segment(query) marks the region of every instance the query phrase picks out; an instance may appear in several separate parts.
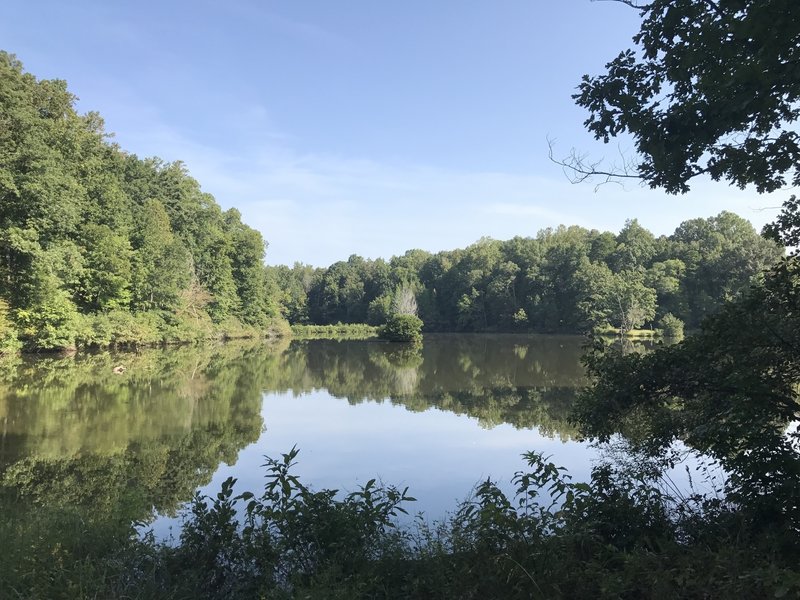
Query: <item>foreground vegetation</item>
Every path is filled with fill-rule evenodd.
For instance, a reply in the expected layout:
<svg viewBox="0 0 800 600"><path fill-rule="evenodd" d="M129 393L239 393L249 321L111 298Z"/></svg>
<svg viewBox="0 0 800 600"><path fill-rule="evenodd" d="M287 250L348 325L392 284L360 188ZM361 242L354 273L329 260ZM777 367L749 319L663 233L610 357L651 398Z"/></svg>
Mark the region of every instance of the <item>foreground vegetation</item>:
<svg viewBox="0 0 800 600"><path fill-rule="evenodd" d="M493 481L485 481L445 521L398 524L398 518L414 500L406 490L369 482L349 494L307 488L292 472L296 449L277 459L268 459L265 488L254 493L235 490L235 480L227 480L214 498L195 497L179 539L172 545L157 544L150 535L139 539L112 521L88 538L78 517L52 513L28 531L15 527L6 539L27 544L24 562L0 573L0 588L27 598L115 597L144 598L669 598L792 597L800 593L797 537L774 527L755 527L734 504L714 495L665 493L656 464L644 461L596 466L588 483L572 483L568 474L536 453L527 454L528 469L514 475L515 494L508 498ZM58 541L56 554L43 540Z"/></svg>

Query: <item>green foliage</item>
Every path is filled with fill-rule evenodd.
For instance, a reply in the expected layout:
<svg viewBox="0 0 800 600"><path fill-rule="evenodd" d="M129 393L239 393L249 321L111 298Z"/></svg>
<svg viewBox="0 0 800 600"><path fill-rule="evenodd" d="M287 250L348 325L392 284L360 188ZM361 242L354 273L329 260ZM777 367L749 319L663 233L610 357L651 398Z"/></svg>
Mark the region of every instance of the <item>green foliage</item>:
<svg viewBox="0 0 800 600"><path fill-rule="evenodd" d="M789 199L784 202L781 213L777 217L774 222L765 226L763 233L766 237L786 246L796 248L800 247L800 200L793 194Z"/></svg>
<svg viewBox="0 0 800 600"><path fill-rule="evenodd" d="M0 299L0 356L16 352L21 346L17 338L17 334L16 329L10 319L10 311L8 303L4 300Z"/></svg>
<svg viewBox="0 0 800 600"><path fill-rule="evenodd" d="M659 324L663 335L668 338L680 340L684 337L684 325L681 320L669 313L667 313L660 319Z"/></svg>
<svg viewBox="0 0 800 600"><path fill-rule="evenodd" d="M609 353L591 357L588 363L597 381L580 402L577 418L587 435L605 439L618 432L654 456L668 456L672 442L678 438L691 447L718 460L729 474L727 495L741 506L743 516L756 527L797 528L800 521L796 498L800 492L800 457L797 451L798 433L789 427L800 418L800 356L796 350L800 345L800 306L798 262L790 258L776 267L740 301L726 305L719 314L706 320L700 332L677 344L647 355Z"/></svg>
<svg viewBox="0 0 800 600"><path fill-rule="evenodd" d="M605 74L595 77L584 76L575 100L591 112L585 126L598 138L606 142L620 134L632 135L640 162L634 166L635 174L652 185L673 193L688 191L690 179L702 174L743 187L753 183L759 191L774 191L789 183L800 186L800 136L793 125L800 116L800 82L795 71L800 55L796 41L800 30L800 6L793 0L711 2L704 0L655 0L641 5L642 24L634 40L637 48L625 50L609 63Z"/></svg>
<svg viewBox="0 0 800 600"><path fill-rule="evenodd" d="M224 216L228 235L232 241L231 265L239 306L237 316L245 323L255 326L264 326L270 318L277 316L278 312L277 305L267 297L266 277L263 262L266 244L259 232L243 224L239 212L234 209L229 209Z"/></svg>
<svg viewBox="0 0 800 600"><path fill-rule="evenodd" d="M294 598L538 598L791 597L800 592L796 539L745 534L730 507L711 495L694 494L681 500L663 492L658 479L661 471L645 461L625 465L606 462L595 467L588 482L573 482L569 474L534 451L525 455L527 467L513 476L514 494L508 497L491 479L477 485L471 498L459 504L451 516L433 525L422 519L400 526L397 517L413 499L406 490L370 481L347 495L331 489L315 490L306 486L293 472L296 448L276 459L266 458L267 479L263 491L235 491L236 479L227 479L214 497L195 496L176 546L158 545L148 536L138 542L110 530L84 549L73 543L57 548L55 559L47 561L36 543L26 569L43 575L33 581L16 578L17 591L62 597L184 597L213 599L247 597ZM63 529L68 520L61 518L54 530Z"/></svg>
<svg viewBox="0 0 800 600"><path fill-rule="evenodd" d="M289 339L292 335L292 329L288 322L283 318L279 316L274 316L269 319L265 326L259 329L262 336L269 340L280 339Z"/></svg>
<svg viewBox="0 0 800 600"><path fill-rule="evenodd" d="M153 199L147 199L139 211L136 229L133 236L134 258L133 276L134 284L134 294L133 305L137 310L172 309L176 306L181 290L188 286L190 276L188 263L189 257L182 245L174 236L167 212L160 201Z"/></svg>
<svg viewBox="0 0 800 600"><path fill-rule="evenodd" d="M79 316L77 309L64 290L55 290L52 295L43 298L29 309L19 309L16 313L16 321L19 325L21 334L27 345L32 349L55 350L74 348Z"/></svg>
<svg viewBox="0 0 800 600"><path fill-rule="evenodd" d="M74 107L75 100L63 81L39 80L23 71L21 63L13 56L0 51L0 201L0 276L20 337L29 349L55 349L86 345L131 345L204 339L217 324L233 319L250 327L267 327L278 315L278 306L267 280L263 262L265 245L260 233L244 225L235 209L224 213L212 197L203 193L181 163L164 163L157 159L139 159L109 142L98 114L78 115ZM119 311L132 311L127 318L120 317Z"/></svg>
<svg viewBox="0 0 800 600"><path fill-rule="evenodd" d="M129 305L131 297L131 267L132 251L127 237L116 234L108 226L89 224L84 229L83 265L78 292L82 308L91 311L101 311L125 308Z"/></svg>
<svg viewBox="0 0 800 600"><path fill-rule="evenodd" d="M175 558L181 569L174 573L199 592L214 597L232 597L302 589L331 577L336 580L360 577L376 557L386 550L387 542L396 526L392 518L405 511L401 504L415 500L403 490L377 485L374 479L340 499L336 498L337 490L314 491L302 484L292 470L298 451L293 449L279 460L267 458L267 481L262 496L247 492L234 496L235 479L228 479L215 499L195 498L190 519L181 533L181 545L176 549ZM237 505L245 502L243 528L237 524Z"/></svg>
<svg viewBox="0 0 800 600"><path fill-rule="evenodd" d="M655 317L656 309L656 291L644 285L641 274L637 272L623 272L611 276L607 289L603 290L600 304L607 313L610 323L619 329L621 334L640 327Z"/></svg>
<svg viewBox="0 0 800 600"><path fill-rule="evenodd" d="M423 322L416 315L408 314L393 314L379 332L379 336L384 339L395 342L419 342L422 338L422 332Z"/></svg>
<svg viewBox="0 0 800 600"><path fill-rule="evenodd" d="M429 331L521 331L582 333L608 324L620 329L639 327L670 312L694 328L726 300L735 298L757 278L760 271L775 263L783 253L779 245L760 236L747 221L726 211L715 217L683 222L671 236L656 238L635 221L629 221L618 235L573 226L541 231L536 237L501 241L484 239L465 249L431 254L413 250L386 263L354 257L316 271L305 265L267 268L268 277L286 290L279 294L280 311L294 323L333 324L337 322L383 324L393 312L393 303L401 290L417 303L417 312Z"/></svg>
<svg viewBox="0 0 800 600"><path fill-rule="evenodd" d="M192 314L182 311L175 313L167 311L151 311L131 313L123 310L116 310L105 313L79 315L75 342L79 348L104 348L108 347L133 348L165 344L190 344L202 342L265 337L281 337L291 335L288 325L281 319L275 319L258 328L246 324L234 317L229 317L219 323L214 323L207 313Z"/></svg>
<svg viewBox="0 0 800 600"><path fill-rule="evenodd" d="M634 271L651 263L657 251L655 238L652 233L641 226L636 219L627 221L617 237L617 244L611 257L611 261L615 272L626 271Z"/></svg>
<svg viewBox="0 0 800 600"><path fill-rule="evenodd" d="M725 494L747 535L795 536L800 525L800 458L796 423L800 417L799 264L797 255L785 258L761 275L751 271L741 248L753 229L737 216L725 211L714 219L687 221L673 235L688 277L682 302L672 297L670 312L693 326L705 315L699 334L647 356L615 353L591 356L588 363L597 381L584 397L576 417L587 434L606 440L618 432L649 455L669 463L675 439L721 463L728 475ZM800 80L796 75L800 26L800 5L789 0L726 2L655 0L640 7L643 20L634 41L639 48L622 52L599 78L584 77L576 101L591 112L586 127L605 142L620 134L632 134L640 161L629 174L672 193L688 191L691 179L700 174L763 192L800 184L800 137L795 128L800 114ZM769 238L790 244L798 239L798 202L792 195L775 223L764 229ZM589 176L595 171L574 163L579 174ZM691 319L675 309L685 304ZM713 315L720 297L727 302ZM750 288L743 296L738 293L744 283ZM785 588L775 591L777 597L789 592ZM653 270L653 281L664 278Z"/></svg>
<svg viewBox="0 0 800 600"><path fill-rule="evenodd" d="M517 328L523 329L527 326L528 322L528 318L526 313L524 309L520 308L513 316L513 322Z"/></svg>
<svg viewBox="0 0 800 600"><path fill-rule="evenodd" d="M391 294L387 292L376 298L369 303L367 311L367 315L368 323L372 325L382 325L390 318L392 311L393 298Z"/></svg>

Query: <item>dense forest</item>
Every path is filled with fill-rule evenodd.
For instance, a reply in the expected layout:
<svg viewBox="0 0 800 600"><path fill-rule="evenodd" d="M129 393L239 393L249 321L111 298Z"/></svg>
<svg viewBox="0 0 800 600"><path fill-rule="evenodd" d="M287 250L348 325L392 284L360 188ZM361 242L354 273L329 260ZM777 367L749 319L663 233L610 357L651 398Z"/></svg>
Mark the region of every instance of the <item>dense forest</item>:
<svg viewBox="0 0 800 600"><path fill-rule="evenodd" d="M278 314L266 289L264 265L265 243L260 233L244 224L237 209L223 211L212 196L204 192L180 162L167 163L155 158L141 159L113 144L98 113L77 114L76 99L61 80L40 80L25 72L15 56L0 52L0 351L24 345L42 349L184 341L229 335L253 334L256 327L263 331Z"/></svg>
<svg viewBox="0 0 800 600"><path fill-rule="evenodd" d="M779 244L759 236L747 221L731 213L684 222L671 236L656 237L632 219L618 234L565 226L506 241L483 239L467 248L433 254L417 249L386 261L353 257L320 270L305 265L265 267L265 243L260 233L244 224L237 209L223 211L212 196L204 192L182 164L131 155L112 142L98 113L79 114L63 80L39 80L26 72L14 55L0 54L0 351L167 343L285 331L284 319L301 324L361 323L382 324L396 311L401 297L410 301L429 331L524 331L577 333L606 326L626 331L647 325L674 331L696 326L725 301L734 298L783 253Z"/></svg>
<svg viewBox="0 0 800 600"><path fill-rule="evenodd" d="M418 312L428 331L522 331L579 333L606 325L626 331L646 324L673 329L684 324L695 329L706 315L713 313L726 301L736 298L766 268L775 263L783 253L781 246L758 235L750 223L733 213L724 212L713 218L687 220L670 236L656 237L633 219L616 235L575 226L541 230L537 236L500 241L486 238L464 249L434 253L414 249L390 260L366 260L356 255L321 270L297 263L292 269L282 266L267 268L283 313L291 323L331 324L336 322L382 324L392 311L399 291L410 289L416 294Z"/></svg>

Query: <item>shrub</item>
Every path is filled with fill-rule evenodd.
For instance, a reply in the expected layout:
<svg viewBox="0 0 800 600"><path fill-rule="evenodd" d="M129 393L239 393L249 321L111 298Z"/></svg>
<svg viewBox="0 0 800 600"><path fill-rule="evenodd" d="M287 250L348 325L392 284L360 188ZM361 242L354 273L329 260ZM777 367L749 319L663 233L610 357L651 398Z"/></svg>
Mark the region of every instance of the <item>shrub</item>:
<svg viewBox="0 0 800 600"><path fill-rule="evenodd" d="M0 299L0 355L16 353L20 349L21 345L18 340L16 328L9 318L9 306L5 301Z"/></svg>
<svg viewBox="0 0 800 600"><path fill-rule="evenodd" d="M670 313L666 313L660 320L660 326L665 337L680 339L684 337L684 322Z"/></svg>
<svg viewBox="0 0 800 600"><path fill-rule="evenodd" d="M76 345L81 348L94 347L109 347L113 342L113 326L107 313L100 313L96 314L79 315L76 338Z"/></svg>
<svg viewBox="0 0 800 600"><path fill-rule="evenodd" d="M379 334L381 338L391 341L402 342L416 342L421 340L422 336L421 331L423 323L417 316L409 314L397 314L389 318L387 322L380 330Z"/></svg>
<svg viewBox="0 0 800 600"><path fill-rule="evenodd" d="M263 333L266 338L289 338L292 334L292 329L288 322L284 318L278 317L274 317L268 321L268 322L263 328Z"/></svg>
<svg viewBox="0 0 800 600"><path fill-rule="evenodd" d="M63 290L58 290L51 295L46 296L37 304L28 309L17 310L16 319L19 324L27 346L35 350L58 350L74 348L78 325L78 312L74 304Z"/></svg>
<svg viewBox="0 0 800 600"><path fill-rule="evenodd" d="M151 312L132 313L122 310L117 310L108 312L108 318L112 327L112 345L126 347L132 347L159 344L163 338L160 331L162 324L158 314Z"/></svg>

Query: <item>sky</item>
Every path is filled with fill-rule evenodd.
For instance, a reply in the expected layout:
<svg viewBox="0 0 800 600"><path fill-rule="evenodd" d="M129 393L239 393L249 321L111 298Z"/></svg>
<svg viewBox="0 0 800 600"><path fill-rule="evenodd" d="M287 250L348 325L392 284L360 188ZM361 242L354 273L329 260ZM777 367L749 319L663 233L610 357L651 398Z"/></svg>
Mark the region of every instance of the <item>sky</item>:
<svg viewBox="0 0 800 600"><path fill-rule="evenodd" d="M99 111L120 147L138 155L184 162L192 176L225 208L237 207L246 223L260 230L268 242L267 263L325 266L353 255L388 258L416 247L434 252L467 246L485 236L497 239L535 235L540 229L566 224L617 232L632 217L658 235L671 233L682 221L732 210L760 227L773 218L782 199L699 180L689 194L675 197L636 184L573 184L548 156L550 139L559 158L573 149L612 162L615 156L630 154L630 142L597 143L582 126L587 114L570 99L583 74L598 74L618 52L629 47L639 24L638 12L618 3L581 0L406 0L397 3L368 0L89 1L5 0L0 8L0 49L12 52L36 77L66 79L81 112Z"/></svg>

